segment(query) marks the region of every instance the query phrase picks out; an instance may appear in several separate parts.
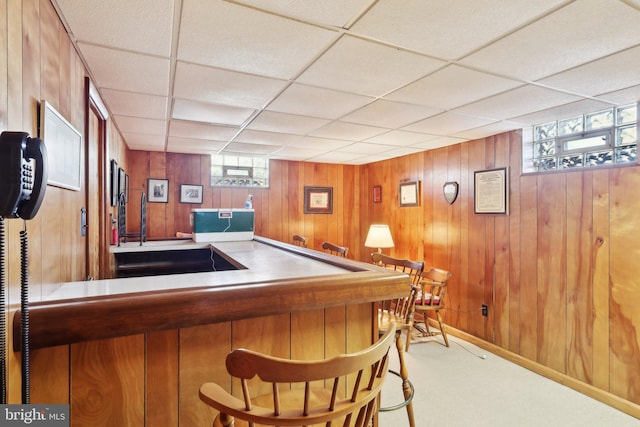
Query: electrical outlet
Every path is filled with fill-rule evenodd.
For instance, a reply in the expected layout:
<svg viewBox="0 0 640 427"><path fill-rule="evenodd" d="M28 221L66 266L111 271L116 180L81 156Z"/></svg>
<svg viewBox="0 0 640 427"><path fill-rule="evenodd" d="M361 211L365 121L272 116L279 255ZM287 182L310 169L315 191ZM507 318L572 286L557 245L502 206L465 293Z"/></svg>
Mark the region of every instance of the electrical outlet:
<svg viewBox="0 0 640 427"><path fill-rule="evenodd" d="M488 305L486 304L482 304L481 309L482 316L487 317L488 317Z"/></svg>

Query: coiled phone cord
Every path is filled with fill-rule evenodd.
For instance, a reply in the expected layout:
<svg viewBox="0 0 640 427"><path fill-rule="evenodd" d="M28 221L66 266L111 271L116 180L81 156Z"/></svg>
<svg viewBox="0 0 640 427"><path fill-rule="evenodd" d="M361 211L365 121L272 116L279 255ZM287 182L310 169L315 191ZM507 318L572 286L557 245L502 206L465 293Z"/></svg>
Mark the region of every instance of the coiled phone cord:
<svg viewBox="0 0 640 427"><path fill-rule="evenodd" d="M4 217L0 215L0 383L1 387L0 404L7 404L7 389L6 362L6 348L7 326L5 309L6 307L6 284L5 257L5 226Z"/></svg>
<svg viewBox="0 0 640 427"><path fill-rule="evenodd" d="M28 284L28 243L26 225L26 221L24 221L24 229L20 232L21 248L21 333L22 343L21 347L22 351L22 404L30 404L30 363L29 332L30 328L29 321Z"/></svg>

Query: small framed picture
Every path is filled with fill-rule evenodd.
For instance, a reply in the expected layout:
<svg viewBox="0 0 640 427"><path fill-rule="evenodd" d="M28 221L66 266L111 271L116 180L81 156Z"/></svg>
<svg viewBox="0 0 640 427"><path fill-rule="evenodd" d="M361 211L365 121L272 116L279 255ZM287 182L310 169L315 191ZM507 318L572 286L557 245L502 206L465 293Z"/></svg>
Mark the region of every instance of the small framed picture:
<svg viewBox="0 0 640 427"><path fill-rule="evenodd" d="M180 202L185 203L202 204L203 198L203 185L182 184L180 187Z"/></svg>
<svg viewBox="0 0 640 427"><path fill-rule="evenodd" d="M419 195L420 181L413 181L409 182L399 183L399 199L400 207L406 207L419 206Z"/></svg>
<svg viewBox="0 0 640 427"><path fill-rule="evenodd" d="M332 197L333 187L318 187L304 186L304 213L309 214L331 214L333 209Z"/></svg>
<svg viewBox="0 0 640 427"><path fill-rule="evenodd" d="M119 185L118 181L119 179L119 167L117 162L114 158L111 161L111 198L110 202L111 206L117 206L118 201Z"/></svg>
<svg viewBox="0 0 640 427"><path fill-rule="evenodd" d="M123 168L119 167L118 182L118 196L126 205L128 199L127 192L127 178L126 180L127 175Z"/></svg>
<svg viewBox="0 0 640 427"><path fill-rule="evenodd" d="M380 185L375 185L373 188L373 202L376 203L381 203L382 199L382 186Z"/></svg>
<svg viewBox="0 0 640 427"><path fill-rule="evenodd" d="M148 202L153 202L168 203L168 189L169 181L166 179L162 179L148 178L148 196L147 198Z"/></svg>

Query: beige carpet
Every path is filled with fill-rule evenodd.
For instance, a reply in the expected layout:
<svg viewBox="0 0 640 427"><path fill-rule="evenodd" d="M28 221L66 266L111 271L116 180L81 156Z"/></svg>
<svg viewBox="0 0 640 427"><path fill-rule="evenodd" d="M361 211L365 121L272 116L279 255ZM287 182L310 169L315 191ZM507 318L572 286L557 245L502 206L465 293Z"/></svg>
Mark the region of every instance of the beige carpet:
<svg viewBox="0 0 640 427"><path fill-rule="evenodd" d="M425 338L414 335L410 349L405 355L410 378L415 388L414 408L416 427L464 427L468 426L497 427L572 427L640 427L639 420L580 393L485 351L456 337L448 336L451 347L445 347L441 336ZM403 400L400 379L390 374L385 382L382 400L382 407L397 404ZM381 412L379 418L381 427L409 426L405 408L391 412ZM398 371L397 353L393 350L390 368Z"/></svg>

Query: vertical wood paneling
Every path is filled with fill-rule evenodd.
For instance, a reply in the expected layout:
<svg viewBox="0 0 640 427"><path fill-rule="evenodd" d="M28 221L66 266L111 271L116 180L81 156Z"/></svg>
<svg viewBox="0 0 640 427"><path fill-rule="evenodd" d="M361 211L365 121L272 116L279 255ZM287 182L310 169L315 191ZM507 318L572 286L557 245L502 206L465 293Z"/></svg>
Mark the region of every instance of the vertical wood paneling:
<svg viewBox="0 0 640 427"><path fill-rule="evenodd" d="M564 373L566 369L567 307L566 262L567 253L566 236L567 231L566 200L566 174L542 175L538 180L538 190L539 206L544 206L538 210L538 281L537 285L538 293L538 362Z"/></svg>
<svg viewBox="0 0 640 427"><path fill-rule="evenodd" d="M609 229L610 219L610 196L609 192L610 170L605 170L593 172L593 252L592 271L593 289L593 385L605 391L610 391L609 377L610 361L609 303L610 299L610 258L611 242Z"/></svg>
<svg viewBox="0 0 640 427"><path fill-rule="evenodd" d="M179 334L179 413L180 423L173 426L210 426L217 411L200 401L198 391L201 384L207 381L215 382L224 387L227 391L231 391L231 381L226 371L225 362L226 356L231 349L231 324L228 322L180 329Z"/></svg>
<svg viewBox="0 0 640 427"><path fill-rule="evenodd" d="M633 169L624 169L612 170L610 184L611 210L610 233L611 244L610 261L610 328L610 377L611 391L617 395L635 402L640 402L640 378L637 374L640 370L640 301L640 281L636 262L640 257L640 247L637 236L637 225L640 221L640 200L636 197L630 197L630 192L626 189L637 189L640 184L640 175Z"/></svg>
<svg viewBox="0 0 640 427"><path fill-rule="evenodd" d="M510 215L495 215L494 230L495 234L494 247L495 260L494 264L493 309L489 312L493 314L493 321L490 316L489 322L494 324L494 343L504 348L509 348L509 337L510 313L509 309L510 271L510 256L511 252L510 241ZM510 158L510 147L509 134L502 134L495 137L495 167L508 167ZM506 179L510 181L510 173L508 169ZM506 196L510 199L511 190ZM486 301L491 297L486 295Z"/></svg>
<svg viewBox="0 0 640 427"><path fill-rule="evenodd" d="M567 174L567 326L567 373L576 378L587 383L592 383L593 350L593 300L592 259L593 239L592 235L593 213L593 180L591 170L583 173L575 173Z"/></svg>
<svg viewBox="0 0 640 427"><path fill-rule="evenodd" d="M538 227L538 182L536 176L525 176L520 178L520 201L522 224L523 224L520 245L521 258L520 309L518 326L520 339L520 355L534 361L538 359L538 301L537 297L538 281L538 269L537 265L538 243L537 231Z"/></svg>
<svg viewBox="0 0 640 427"><path fill-rule="evenodd" d="M516 354L520 354L520 322L521 308L520 304L521 292L521 233L523 232L521 210L521 195L520 182L522 153L521 134L518 132L509 132L510 156L508 163L510 166L510 189L509 242L509 297L508 304L509 332L508 349Z"/></svg>
<svg viewBox="0 0 640 427"><path fill-rule="evenodd" d="M179 335L178 330L169 330L167 331L151 332L146 335L146 358L145 389L146 400L145 415L145 422L147 426L162 427L178 426L179 402Z"/></svg>
<svg viewBox="0 0 640 427"><path fill-rule="evenodd" d="M72 426L121 426L144 427L144 379L145 365L144 336L136 335L112 339L92 341L71 345L71 407L74 408L72 419Z"/></svg>

